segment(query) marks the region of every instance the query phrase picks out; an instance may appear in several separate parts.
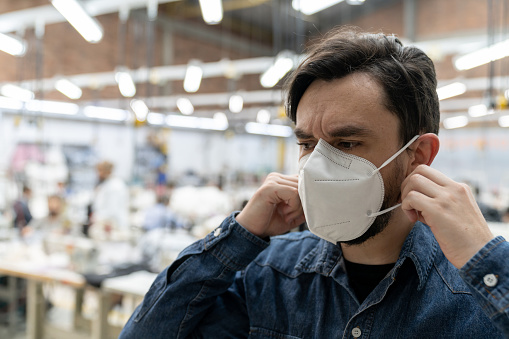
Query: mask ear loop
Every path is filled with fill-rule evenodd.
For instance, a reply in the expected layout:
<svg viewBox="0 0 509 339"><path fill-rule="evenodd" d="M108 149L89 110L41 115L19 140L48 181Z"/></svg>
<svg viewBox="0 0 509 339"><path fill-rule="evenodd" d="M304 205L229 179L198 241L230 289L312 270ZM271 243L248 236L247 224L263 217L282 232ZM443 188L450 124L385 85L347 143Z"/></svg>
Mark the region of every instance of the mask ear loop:
<svg viewBox="0 0 509 339"><path fill-rule="evenodd" d="M373 171L372 175L373 175L378 172L387 165L391 162L397 157L404 151L414 142L420 137L420 135L416 135L403 147L397 152L382 164L380 167ZM397 208L401 206L401 203L381 211L375 213L371 213L371 211L368 211L367 214L368 217L375 217L384 214Z"/></svg>

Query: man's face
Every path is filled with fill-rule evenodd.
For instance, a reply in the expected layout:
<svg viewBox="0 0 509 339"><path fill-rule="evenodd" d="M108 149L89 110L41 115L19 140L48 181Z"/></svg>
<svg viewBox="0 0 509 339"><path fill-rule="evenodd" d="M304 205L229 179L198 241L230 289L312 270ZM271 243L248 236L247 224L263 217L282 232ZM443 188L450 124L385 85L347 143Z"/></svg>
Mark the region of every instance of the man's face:
<svg viewBox="0 0 509 339"><path fill-rule="evenodd" d="M312 151L320 138L340 150L366 159L379 167L402 147L402 142L399 137L399 121L396 115L391 112L383 105L384 99L383 88L368 75L363 73L355 73L346 77L329 81L316 80L307 89L300 101L297 110L297 122L295 131L300 147L300 158ZM382 209L393 206L400 200L400 186L406 175L406 162L402 159L408 155L404 152L380 171L384 181L385 189L385 195ZM382 231L388 224L391 214L387 213L376 218L369 230L362 236L346 244L359 244Z"/></svg>

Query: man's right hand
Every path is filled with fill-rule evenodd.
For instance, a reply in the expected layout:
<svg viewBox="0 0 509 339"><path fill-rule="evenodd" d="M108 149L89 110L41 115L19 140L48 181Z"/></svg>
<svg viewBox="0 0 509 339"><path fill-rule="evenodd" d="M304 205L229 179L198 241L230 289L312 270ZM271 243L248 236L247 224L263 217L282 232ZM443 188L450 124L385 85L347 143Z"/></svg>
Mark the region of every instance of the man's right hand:
<svg viewBox="0 0 509 339"><path fill-rule="evenodd" d="M300 199L298 193L298 175L284 175L277 173L271 173L267 177L262 185L255 193L241 212L236 217L237 222L253 234L263 238L283 234L303 223L305 219Z"/></svg>

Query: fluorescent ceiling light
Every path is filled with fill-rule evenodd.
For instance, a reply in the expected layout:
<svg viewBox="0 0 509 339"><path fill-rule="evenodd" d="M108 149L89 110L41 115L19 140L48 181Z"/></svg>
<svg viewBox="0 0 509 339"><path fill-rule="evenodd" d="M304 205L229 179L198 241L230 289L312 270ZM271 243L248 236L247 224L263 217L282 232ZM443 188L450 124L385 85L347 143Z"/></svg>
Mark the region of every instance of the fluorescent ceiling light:
<svg viewBox="0 0 509 339"><path fill-rule="evenodd" d="M192 93L197 92L200 86L202 78L203 72L202 68L198 65L193 64L189 64L187 68L185 76L183 85L186 92L190 92Z"/></svg>
<svg viewBox="0 0 509 339"><path fill-rule="evenodd" d="M149 112L149 109L143 100L135 99L130 102L130 105L138 121L145 121Z"/></svg>
<svg viewBox="0 0 509 339"><path fill-rule="evenodd" d="M154 113L150 112L152 113L148 113L147 118L147 122L153 125L160 125L164 124L165 120L165 115L160 113Z"/></svg>
<svg viewBox="0 0 509 339"><path fill-rule="evenodd" d="M35 94L31 91L12 84L4 84L0 89L0 93L4 96L23 101L28 101L33 99Z"/></svg>
<svg viewBox="0 0 509 339"><path fill-rule="evenodd" d="M222 112L217 112L213 115L213 119L219 121L221 121L227 125L228 125L228 120L226 115Z"/></svg>
<svg viewBox="0 0 509 339"><path fill-rule="evenodd" d="M203 18L206 23L211 25L213 24L217 24L221 22L223 18L223 13L222 0L199 0L201 10Z"/></svg>
<svg viewBox="0 0 509 339"><path fill-rule="evenodd" d="M364 4L365 0L347 0L347 3L350 5L360 5Z"/></svg>
<svg viewBox="0 0 509 339"><path fill-rule="evenodd" d="M191 102L188 98L179 98L176 103L177 107L182 114L187 115L191 115L194 111L194 107Z"/></svg>
<svg viewBox="0 0 509 339"><path fill-rule="evenodd" d="M263 124L267 124L270 122L271 116L270 112L269 111L265 109L262 109L258 111L256 121L259 123Z"/></svg>
<svg viewBox="0 0 509 339"><path fill-rule="evenodd" d="M39 112L67 115L75 115L79 112L79 107L77 104L65 102L51 101L35 100L31 100L26 103L26 109L30 111Z"/></svg>
<svg viewBox="0 0 509 339"><path fill-rule="evenodd" d="M477 105L476 105L469 107L468 112L471 117L481 117L487 115L488 115L488 110L486 106L487 105L481 104Z"/></svg>
<svg viewBox="0 0 509 339"><path fill-rule="evenodd" d="M115 79L119 87L119 89L121 93L124 97L133 97L136 93L136 88L133 80L129 72L125 71L118 71L115 75Z"/></svg>
<svg viewBox="0 0 509 339"><path fill-rule="evenodd" d="M242 111L243 107L243 97L237 94L236 95L232 95L229 100L229 110L233 113L239 113Z"/></svg>
<svg viewBox="0 0 509 339"><path fill-rule="evenodd" d="M444 128L449 129L451 129L463 127L467 125L468 123L468 117L464 116L455 116L457 117L453 117L444 119L443 124Z"/></svg>
<svg viewBox="0 0 509 339"><path fill-rule="evenodd" d="M509 40L506 40L490 46L462 56L456 59L454 63L455 67L459 70L465 70L480 66L488 63L492 61L498 60L503 58L509 56Z"/></svg>
<svg viewBox="0 0 509 339"><path fill-rule="evenodd" d="M103 36L103 30L100 24L84 10L82 6L75 0L51 0L53 5L62 15L88 42L95 43L99 42Z"/></svg>
<svg viewBox="0 0 509 339"><path fill-rule="evenodd" d="M437 89L437 92L439 100L443 100L449 98L460 95L466 92L466 85L460 82L455 82Z"/></svg>
<svg viewBox="0 0 509 339"><path fill-rule="evenodd" d="M292 0L292 7L296 10L301 12L307 15L311 15L339 3L344 0Z"/></svg>
<svg viewBox="0 0 509 339"><path fill-rule="evenodd" d="M0 33L0 50L1 50L9 54L16 56L21 56L25 54L26 50L26 44L27 43L22 40L7 34Z"/></svg>
<svg viewBox="0 0 509 339"><path fill-rule="evenodd" d="M276 85L288 72L292 70L294 63L290 54L284 54L277 57L275 62L261 75L260 80L261 85L266 88L270 88Z"/></svg>
<svg viewBox="0 0 509 339"><path fill-rule="evenodd" d="M205 118L193 117L174 115L168 115L166 118L166 123L171 127L177 127L198 129L213 130L226 130L228 127L228 122L220 119Z"/></svg>
<svg viewBox="0 0 509 339"><path fill-rule="evenodd" d="M0 96L0 109L20 110L23 108L23 102L19 100L6 97Z"/></svg>
<svg viewBox="0 0 509 339"><path fill-rule="evenodd" d="M55 84L55 88L60 92L66 96L71 99L77 99L81 98L82 94L82 89L70 81L66 79L59 79Z"/></svg>
<svg viewBox="0 0 509 339"><path fill-rule="evenodd" d="M499 126L504 127L509 127L509 115L499 116L498 122Z"/></svg>
<svg viewBox="0 0 509 339"><path fill-rule="evenodd" d="M92 118L103 119L107 120L122 121L126 120L128 116L128 112L124 110L112 108L103 107L95 106L86 106L83 110L85 116Z"/></svg>
<svg viewBox="0 0 509 339"><path fill-rule="evenodd" d="M292 135L292 131L291 127L282 125L266 124L257 123L253 122L248 122L245 127L246 132L253 134L268 135L273 136L284 137L288 137Z"/></svg>

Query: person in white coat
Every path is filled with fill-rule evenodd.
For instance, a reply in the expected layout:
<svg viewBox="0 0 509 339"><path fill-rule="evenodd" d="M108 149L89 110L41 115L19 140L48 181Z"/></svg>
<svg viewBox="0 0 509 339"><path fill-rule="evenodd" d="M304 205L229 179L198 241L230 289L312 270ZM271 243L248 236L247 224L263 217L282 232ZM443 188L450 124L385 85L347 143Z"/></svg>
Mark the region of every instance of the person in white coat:
<svg viewBox="0 0 509 339"><path fill-rule="evenodd" d="M92 216L91 237L101 237L110 238L112 233L119 231L123 233L129 229L129 194L127 186L122 179L112 176L113 164L107 161L103 161L96 165L99 182L95 189L94 200L92 204Z"/></svg>

